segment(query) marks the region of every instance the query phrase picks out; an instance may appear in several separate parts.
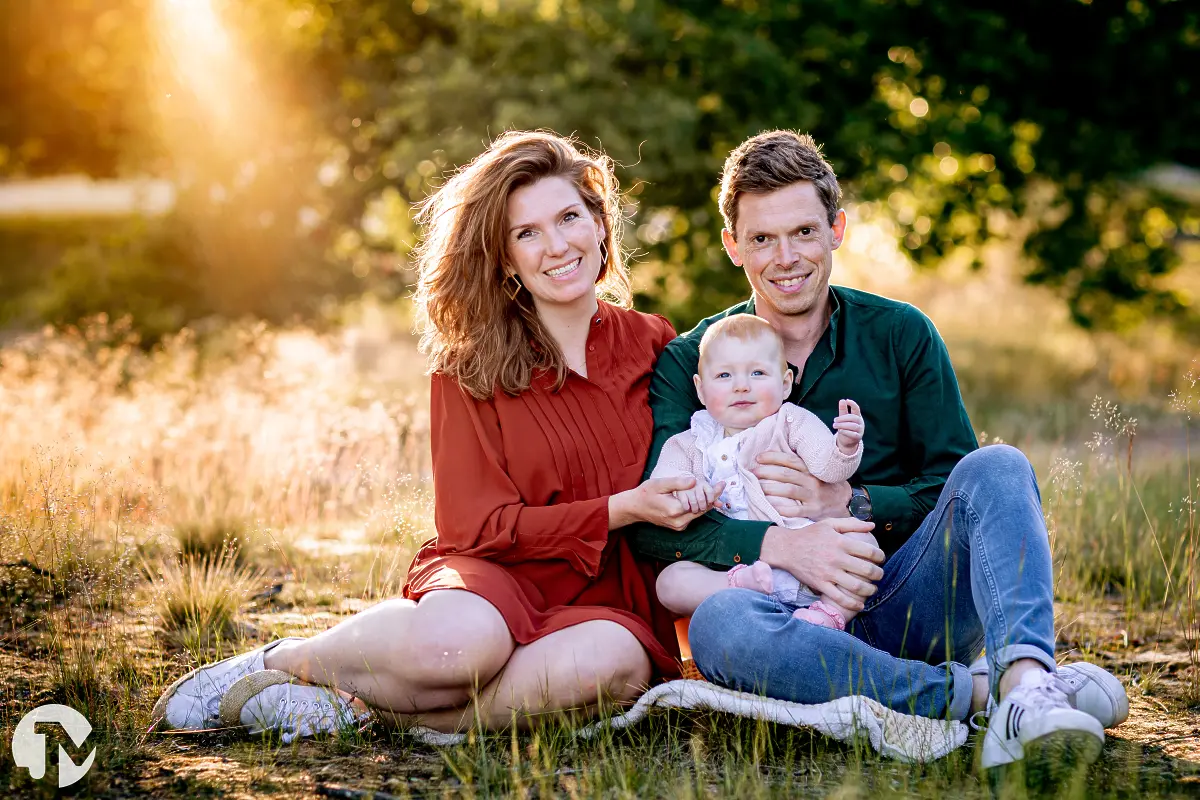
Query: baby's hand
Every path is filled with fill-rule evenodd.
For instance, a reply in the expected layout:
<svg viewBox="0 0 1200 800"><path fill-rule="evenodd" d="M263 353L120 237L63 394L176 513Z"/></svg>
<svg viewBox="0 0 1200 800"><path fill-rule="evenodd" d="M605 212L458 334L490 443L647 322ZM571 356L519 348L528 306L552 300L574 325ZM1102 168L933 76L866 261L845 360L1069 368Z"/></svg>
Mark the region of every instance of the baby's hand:
<svg viewBox="0 0 1200 800"><path fill-rule="evenodd" d="M833 421L833 427L837 432L835 439L837 446L844 454L851 455L857 450L865 432L865 423L861 415L859 405L852 400L844 399L839 402L839 416Z"/></svg>
<svg viewBox="0 0 1200 800"><path fill-rule="evenodd" d="M705 513L715 507L719 497L724 488L724 482L719 482L715 487L699 480L694 488L687 490L681 490L674 493L689 513L696 514Z"/></svg>

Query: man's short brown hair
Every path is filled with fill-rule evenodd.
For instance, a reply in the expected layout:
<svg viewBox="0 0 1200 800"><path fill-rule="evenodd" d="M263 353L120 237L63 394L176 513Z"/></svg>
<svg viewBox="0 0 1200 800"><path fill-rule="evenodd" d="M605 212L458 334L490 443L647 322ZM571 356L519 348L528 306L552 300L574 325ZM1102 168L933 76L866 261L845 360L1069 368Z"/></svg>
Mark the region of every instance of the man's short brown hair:
<svg viewBox="0 0 1200 800"><path fill-rule="evenodd" d="M730 153L723 166L720 190L719 206L727 228L735 238L739 198L742 192L765 193L805 181L813 183L826 210L829 224L833 226L841 201L841 191L834 171L821 152L821 148L810 135L786 130L776 130L762 133L745 141Z"/></svg>

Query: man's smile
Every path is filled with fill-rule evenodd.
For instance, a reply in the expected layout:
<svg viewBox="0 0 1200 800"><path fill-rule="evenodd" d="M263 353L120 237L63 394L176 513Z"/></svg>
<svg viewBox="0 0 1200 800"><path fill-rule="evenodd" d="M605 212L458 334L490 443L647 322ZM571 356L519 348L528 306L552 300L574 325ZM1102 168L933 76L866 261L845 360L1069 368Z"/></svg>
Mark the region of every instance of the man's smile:
<svg viewBox="0 0 1200 800"><path fill-rule="evenodd" d="M812 273L801 276L793 276L782 278L768 279L768 282L780 291L786 293L799 292L806 284Z"/></svg>

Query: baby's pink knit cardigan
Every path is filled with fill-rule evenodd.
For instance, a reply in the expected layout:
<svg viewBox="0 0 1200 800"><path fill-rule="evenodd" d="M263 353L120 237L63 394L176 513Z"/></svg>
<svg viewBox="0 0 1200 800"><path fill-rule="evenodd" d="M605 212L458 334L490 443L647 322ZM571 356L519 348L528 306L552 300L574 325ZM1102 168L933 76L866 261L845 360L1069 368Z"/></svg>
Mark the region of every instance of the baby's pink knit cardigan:
<svg viewBox="0 0 1200 800"><path fill-rule="evenodd" d="M737 473L743 484L750 519L765 521L788 528L800 528L812 523L808 518L783 517L766 498L758 479L750 470L757 465L756 456L769 451L790 452L802 458L809 472L822 481L832 483L848 480L860 465L863 447L861 441L855 453L848 455L837 449L834 432L813 413L786 401L777 413L762 420L754 427L740 434L744 438L737 457ZM704 459L707 446L725 435L722 427L705 409L692 414L690 429L670 438L664 446L651 478L691 475L699 482L707 482Z"/></svg>

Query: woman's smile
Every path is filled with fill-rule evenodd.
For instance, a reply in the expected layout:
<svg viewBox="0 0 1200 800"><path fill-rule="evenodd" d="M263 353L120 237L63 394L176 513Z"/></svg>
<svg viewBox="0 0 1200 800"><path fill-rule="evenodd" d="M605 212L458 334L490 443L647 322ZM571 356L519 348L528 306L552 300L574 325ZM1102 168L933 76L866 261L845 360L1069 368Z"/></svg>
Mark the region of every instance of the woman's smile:
<svg viewBox="0 0 1200 800"><path fill-rule="evenodd" d="M553 279L558 280L566 279L572 277L578 270L582 262L582 255L567 264L546 271L544 274Z"/></svg>

